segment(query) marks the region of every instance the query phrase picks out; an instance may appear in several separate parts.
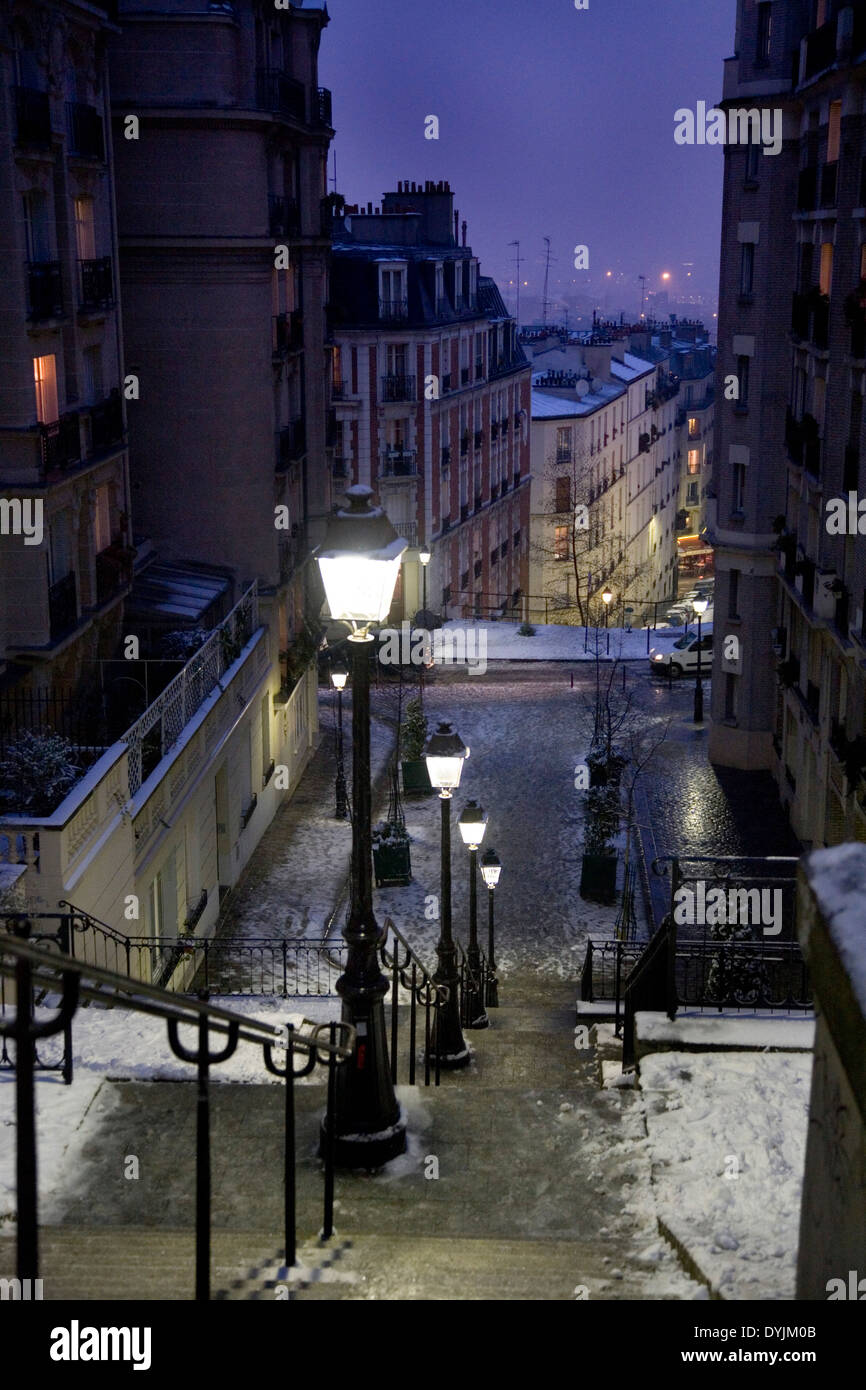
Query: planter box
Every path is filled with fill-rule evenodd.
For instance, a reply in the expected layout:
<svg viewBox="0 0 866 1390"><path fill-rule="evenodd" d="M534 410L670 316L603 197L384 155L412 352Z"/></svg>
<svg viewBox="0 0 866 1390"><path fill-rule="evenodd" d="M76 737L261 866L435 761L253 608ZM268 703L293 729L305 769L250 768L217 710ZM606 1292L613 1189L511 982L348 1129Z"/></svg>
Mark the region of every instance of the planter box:
<svg viewBox="0 0 866 1390"><path fill-rule="evenodd" d="M374 878L377 886L400 884L408 884L412 878L411 869L410 846L408 842L400 845L373 847Z"/></svg>
<svg viewBox="0 0 866 1390"><path fill-rule="evenodd" d="M581 897L587 900L610 904L616 900L616 883L618 858L615 854L584 854L582 858L582 870L580 890Z"/></svg>
<svg viewBox="0 0 866 1390"><path fill-rule="evenodd" d="M404 793L431 794L433 789L429 779L426 760L422 759L401 762Z"/></svg>

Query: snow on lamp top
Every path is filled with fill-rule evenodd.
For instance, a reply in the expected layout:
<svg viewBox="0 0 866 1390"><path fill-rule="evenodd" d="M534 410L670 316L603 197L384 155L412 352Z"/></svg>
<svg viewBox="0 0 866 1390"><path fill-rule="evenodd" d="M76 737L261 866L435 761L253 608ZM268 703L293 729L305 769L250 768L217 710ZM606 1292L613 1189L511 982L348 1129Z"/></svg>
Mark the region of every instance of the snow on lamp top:
<svg viewBox="0 0 866 1390"><path fill-rule="evenodd" d="M448 721L442 721L435 732L430 736L424 749L424 755L427 765L428 773L432 786L441 791L453 791L459 787L463 764L470 751Z"/></svg>

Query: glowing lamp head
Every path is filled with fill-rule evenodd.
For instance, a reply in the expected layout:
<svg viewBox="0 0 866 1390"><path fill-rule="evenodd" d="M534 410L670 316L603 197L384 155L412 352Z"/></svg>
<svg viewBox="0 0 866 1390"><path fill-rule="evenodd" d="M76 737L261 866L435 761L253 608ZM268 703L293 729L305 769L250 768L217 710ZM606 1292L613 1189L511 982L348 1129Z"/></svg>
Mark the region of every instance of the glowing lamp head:
<svg viewBox="0 0 866 1390"><path fill-rule="evenodd" d="M471 849L478 849L483 839L487 823L483 810L479 804L473 799L468 802L457 822L464 844Z"/></svg>
<svg viewBox="0 0 866 1390"><path fill-rule="evenodd" d="M431 562L432 555L429 549L426 546L421 548L419 555L419 560L422 566L426 566Z"/></svg>
<svg viewBox="0 0 866 1390"><path fill-rule="evenodd" d="M372 505L372 489L362 485L353 485L345 493L348 508L339 508L329 520L324 540L316 555L332 619L364 626L385 620L389 612L403 554L407 547L406 541L399 537L382 509Z"/></svg>
<svg viewBox="0 0 866 1390"><path fill-rule="evenodd" d="M602 599L605 605L609 605L613 599L613 594L607 587L602 594Z"/></svg>
<svg viewBox="0 0 866 1390"><path fill-rule="evenodd" d="M332 668L331 673L331 681L334 688L339 691L343 690L347 684L348 674L347 668L341 662Z"/></svg>
<svg viewBox="0 0 866 1390"><path fill-rule="evenodd" d="M708 606L708 600L704 597L699 597L693 600L693 607L695 612L701 617L707 610Z"/></svg>
<svg viewBox="0 0 866 1390"><path fill-rule="evenodd" d="M480 862L482 876L488 888L493 889L498 883L501 873L501 863L494 849L490 847L484 853Z"/></svg>
<svg viewBox="0 0 866 1390"><path fill-rule="evenodd" d="M437 790L449 794L459 787L463 764L470 751L448 721L442 721L428 740L423 751L431 784Z"/></svg>

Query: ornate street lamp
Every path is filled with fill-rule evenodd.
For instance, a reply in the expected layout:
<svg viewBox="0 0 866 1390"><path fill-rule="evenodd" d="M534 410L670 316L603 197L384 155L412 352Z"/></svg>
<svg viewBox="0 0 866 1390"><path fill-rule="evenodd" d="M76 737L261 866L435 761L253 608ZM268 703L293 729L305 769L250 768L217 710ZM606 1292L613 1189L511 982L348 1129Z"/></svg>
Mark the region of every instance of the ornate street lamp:
<svg viewBox="0 0 866 1390"><path fill-rule="evenodd" d="M335 985L342 1000L342 1019L357 1029L356 1055L337 1071L333 1142L335 1162L341 1167L373 1169L402 1153L406 1147L406 1124L396 1098L390 1072L383 1001L389 985L379 966L378 949L382 935L372 908L372 842L370 752L370 652L374 642L368 627L387 618L406 542L398 536L382 509L372 505L372 490L356 484L345 491L347 507L337 510L330 520L317 558L332 619L349 623L353 673L353 801L350 911L343 934L348 946L346 969ZM326 1118L322 1121L321 1148L324 1153L329 1138Z"/></svg>
<svg viewBox="0 0 866 1390"><path fill-rule="evenodd" d="M489 1019L486 1013L481 974L481 960L477 937L477 851L483 839L486 828L486 819L480 805L474 800L470 800L458 820L458 826L464 843L470 850L470 908L469 941L467 956L468 978L465 989L465 1014L466 1026L472 1029L482 1029L489 1026Z"/></svg>
<svg viewBox="0 0 866 1390"><path fill-rule="evenodd" d="M426 546L422 546L419 552L419 560L422 568L423 584L423 593L422 608L426 613L427 605L427 569L432 557L431 551Z"/></svg>
<svg viewBox="0 0 866 1390"><path fill-rule="evenodd" d="M456 948L452 934L451 907L451 852L450 807L453 792L459 787L464 761L469 755L469 750L450 723L443 721L429 738L423 751L431 784L440 794L441 814L440 937L437 947L438 966L434 977L435 983L448 986L448 998L436 1012L434 1032L431 1044L434 1053L438 1051L440 1066L455 1069L465 1066L470 1062L470 1054L463 1037L460 1018L459 991L459 977Z"/></svg>
<svg viewBox="0 0 866 1390"><path fill-rule="evenodd" d="M482 876L488 888L488 977L485 1003L487 1007L498 1007L498 981L495 972L496 968L494 946L494 892L501 874L501 862L493 848L489 847L482 856L480 865Z"/></svg>
<svg viewBox="0 0 866 1390"><path fill-rule="evenodd" d="M335 791L335 818L344 819L348 816L348 805L343 752L343 728L342 693L348 678L348 669L344 664L340 663L331 669L331 682L337 693L338 721L337 748L337 767Z"/></svg>
<svg viewBox="0 0 866 1390"><path fill-rule="evenodd" d="M703 723L703 695L701 665L702 616L707 611L708 599L699 597L693 601L693 607L698 617L698 636L696 682L694 701L694 722L698 724Z"/></svg>
<svg viewBox="0 0 866 1390"><path fill-rule="evenodd" d="M614 597L612 592L607 586L602 594L602 599L604 604L605 620L606 642L606 654L610 655L610 636L608 626L608 621L609 607Z"/></svg>

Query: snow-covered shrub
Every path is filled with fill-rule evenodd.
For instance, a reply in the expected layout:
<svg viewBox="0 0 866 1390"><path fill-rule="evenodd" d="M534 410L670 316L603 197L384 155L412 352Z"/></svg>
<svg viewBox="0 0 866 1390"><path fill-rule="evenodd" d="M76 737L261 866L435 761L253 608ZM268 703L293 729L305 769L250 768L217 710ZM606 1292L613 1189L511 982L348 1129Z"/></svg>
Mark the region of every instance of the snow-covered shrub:
<svg viewBox="0 0 866 1390"><path fill-rule="evenodd" d="M27 732L21 734L15 742L8 745L0 758L0 803L9 813L43 816L53 812L81 775L82 770L75 746L64 736L51 732Z"/></svg>
<svg viewBox="0 0 866 1390"><path fill-rule="evenodd" d="M209 630L202 628L192 628L172 631L164 634L161 640L161 648L163 657L168 660L178 660L186 662L196 653L211 634Z"/></svg>
<svg viewBox="0 0 866 1390"><path fill-rule="evenodd" d="M520 624L518 631L518 635L528 637L536 636L536 628L530 623L525 621Z"/></svg>
<svg viewBox="0 0 866 1390"><path fill-rule="evenodd" d="M415 697L406 704L406 713L401 726L401 754L403 759L408 762L419 760L422 756L428 733L428 720L424 714L420 699Z"/></svg>

